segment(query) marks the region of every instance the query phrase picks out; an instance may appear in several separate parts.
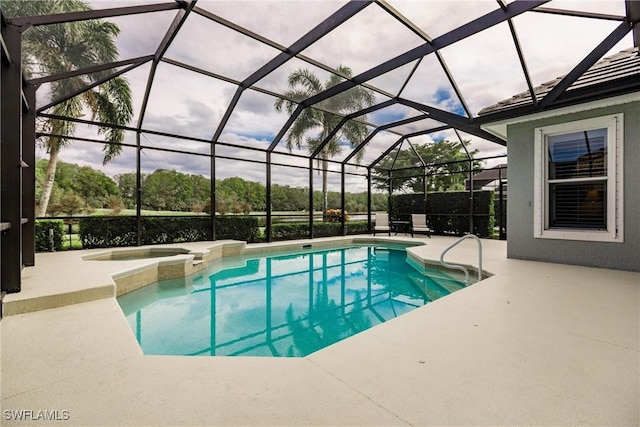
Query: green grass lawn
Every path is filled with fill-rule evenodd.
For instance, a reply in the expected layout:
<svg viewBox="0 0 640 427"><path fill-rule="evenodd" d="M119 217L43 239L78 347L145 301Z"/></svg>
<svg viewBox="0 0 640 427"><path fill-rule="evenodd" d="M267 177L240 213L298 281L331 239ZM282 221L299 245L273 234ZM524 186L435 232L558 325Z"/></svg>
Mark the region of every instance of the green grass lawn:
<svg viewBox="0 0 640 427"><path fill-rule="evenodd" d="M83 249L82 244L80 238L78 234L64 234L62 240L62 250L77 249Z"/></svg>
<svg viewBox="0 0 640 427"><path fill-rule="evenodd" d="M141 210L141 215L144 216L156 215L167 216L205 216L205 213L186 212L178 211L163 211L145 210ZM90 216L113 216L114 214L112 210L108 209L101 208L95 210ZM136 209L124 209L117 214L119 216L136 216Z"/></svg>

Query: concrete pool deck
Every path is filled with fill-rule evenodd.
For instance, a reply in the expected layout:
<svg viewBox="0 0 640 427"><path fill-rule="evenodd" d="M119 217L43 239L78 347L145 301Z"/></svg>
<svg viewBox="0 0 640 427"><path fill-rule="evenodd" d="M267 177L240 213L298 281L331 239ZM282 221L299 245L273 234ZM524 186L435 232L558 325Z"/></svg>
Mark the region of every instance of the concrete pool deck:
<svg viewBox="0 0 640 427"><path fill-rule="evenodd" d="M62 290L63 298L85 297L86 284L93 284L96 293L86 302L7 316L0 321L1 404L0 425L23 425L345 425L640 425L640 273L506 259L506 241L483 240L483 264L494 276L381 325L304 358L196 357L144 356L115 299L110 275L147 261L87 262L80 258L91 251L37 254L35 267L24 269L23 294L33 299ZM426 259L437 259L454 238L406 239L427 243L412 250ZM449 253L447 261L477 265L477 245L468 240ZM171 245L201 250L208 243ZM58 417L59 421L46 420L46 416Z"/></svg>

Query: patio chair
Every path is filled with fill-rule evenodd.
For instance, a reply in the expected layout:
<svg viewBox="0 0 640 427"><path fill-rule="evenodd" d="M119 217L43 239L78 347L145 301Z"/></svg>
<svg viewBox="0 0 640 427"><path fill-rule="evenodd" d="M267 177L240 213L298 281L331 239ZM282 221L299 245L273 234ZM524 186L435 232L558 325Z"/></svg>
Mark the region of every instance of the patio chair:
<svg viewBox="0 0 640 427"><path fill-rule="evenodd" d="M431 239L431 229L428 227L425 214L412 214L411 236L414 237L414 233L421 233L426 234Z"/></svg>
<svg viewBox="0 0 640 427"><path fill-rule="evenodd" d="M391 229L389 225L388 213L375 213L375 223L373 233L375 237L376 232L387 232L390 237Z"/></svg>

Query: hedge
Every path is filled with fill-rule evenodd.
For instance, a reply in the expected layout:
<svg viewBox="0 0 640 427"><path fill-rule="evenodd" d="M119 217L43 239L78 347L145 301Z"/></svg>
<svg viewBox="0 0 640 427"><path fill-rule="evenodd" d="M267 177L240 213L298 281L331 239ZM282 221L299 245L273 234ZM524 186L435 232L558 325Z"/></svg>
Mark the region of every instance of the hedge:
<svg viewBox="0 0 640 427"><path fill-rule="evenodd" d="M390 219L409 220L412 213L426 213L430 227L435 234L449 234L462 235L469 232L469 192L435 192L427 194L426 212L425 211L424 194L417 194L395 195L390 198ZM473 211L474 215L473 233L481 237L489 237L493 235L495 223L494 210L494 191L475 191L473 195L474 207Z"/></svg>
<svg viewBox="0 0 640 427"><path fill-rule="evenodd" d="M274 224L271 229L273 241L289 240L304 239L309 238L309 226L308 222L293 222L289 223L282 223ZM320 237L341 236L342 232L341 223L329 222L314 222L314 238ZM346 231L348 235L368 233L368 221L346 221Z"/></svg>
<svg viewBox="0 0 640 427"><path fill-rule="evenodd" d="M216 216L216 240L229 239L247 241L248 243L252 243L258 241L259 229L258 218L253 217L231 216Z"/></svg>
<svg viewBox="0 0 640 427"><path fill-rule="evenodd" d="M211 229L211 220L207 217L141 217L141 243L145 245L212 240ZM136 222L136 217L97 217L79 219L79 232L81 241L84 248L99 248L125 246L133 246L137 245ZM243 240L249 242L257 241L258 231L258 219L249 217L216 217L216 239L226 239Z"/></svg>
<svg viewBox="0 0 640 427"><path fill-rule="evenodd" d="M35 248L36 252L51 251L49 236L49 229L53 229L53 250L58 251L62 249L62 243L64 231L64 222L61 220L35 220Z"/></svg>

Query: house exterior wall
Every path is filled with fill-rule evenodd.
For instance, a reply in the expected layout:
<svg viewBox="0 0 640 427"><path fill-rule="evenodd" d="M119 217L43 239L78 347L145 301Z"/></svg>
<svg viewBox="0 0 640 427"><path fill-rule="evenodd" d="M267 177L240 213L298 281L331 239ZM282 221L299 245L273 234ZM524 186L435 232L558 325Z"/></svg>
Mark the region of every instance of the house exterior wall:
<svg viewBox="0 0 640 427"><path fill-rule="evenodd" d="M640 102L629 103L508 125L507 129L509 174L509 188L507 228L507 257L623 270L640 271ZM534 129L539 127L609 115L618 113L624 113L624 209L624 243L565 240L534 238Z"/></svg>

